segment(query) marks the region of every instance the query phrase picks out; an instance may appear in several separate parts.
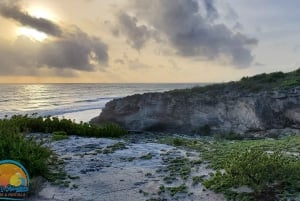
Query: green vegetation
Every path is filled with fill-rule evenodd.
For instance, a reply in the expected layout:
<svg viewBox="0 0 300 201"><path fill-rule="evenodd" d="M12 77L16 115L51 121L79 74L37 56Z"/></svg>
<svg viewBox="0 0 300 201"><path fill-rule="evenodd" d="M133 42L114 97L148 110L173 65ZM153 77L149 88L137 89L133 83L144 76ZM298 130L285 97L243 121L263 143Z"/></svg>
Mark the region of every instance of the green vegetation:
<svg viewBox="0 0 300 201"><path fill-rule="evenodd" d="M74 176L68 175L68 178L73 180L77 179L81 179L80 178L79 176Z"/></svg>
<svg viewBox="0 0 300 201"><path fill-rule="evenodd" d="M191 171L191 163L187 158L183 157L178 157L174 158L168 158L163 160L167 163L166 171L168 172L168 177L167 175L164 179L167 183L171 183L177 179L176 176L180 176L181 178L185 180L188 179L189 176Z"/></svg>
<svg viewBox="0 0 300 201"><path fill-rule="evenodd" d="M105 154L109 154L113 153L118 150L127 149L126 145L122 142L118 142L118 143L108 146L104 149L103 149L102 153Z"/></svg>
<svg viewBox="0 0 300 201"><path fill-rule="evenodd" d="M219 140L208 139L195 140L180 138L167 137L159 141L172 145L179 144L183 148L198 151L202 160L208 163L210 167L216 171L209 180L204 180L203 184L207 187L215 191L224 193L229 200L276 200L280 199L300 197L300 139L300 135L296 135L275 139L243 140L230 141L225 139ZM254 192L240 192L233 190L242 186L246 186ZM203 177L193 177L193 185L202 182Z"/></svg>
<svg viewBox="0 0 300 201"><path fill-rule="evenodd" d="M59 131L63 131L70 135L75 135L89 137L119 137L126 134L128 132L117 125L113 124L108 124L100 126L91 125L91 124L82 122L78 124L73 122L69 119L60 119L56 117L49 117L44 118L42 117L38 117L35 113L30 116L26 115L15 115L8 119L1 119L0 122L10 122L21 132L32 132L51 133Z"/></svg>
<svg viewBox="0 0 300 201"><path fill-rule="evenodd" d="M53 141L57 141L64 140L69 138L66 132L62 131L55 131L57 132L53 132L52 135L52 139Z"/></svg>
<svg viewBox="0 0 300 201"><path fill-rule="evenodd" d="M178 193L188 193L188 189L187 186L182 184L182 185L174 187L166 187L166 190L171 194L169 195L173 196Z"/></svg>
<svg viewBox="0 0 300 201"><path fill-rule="evenodd" d="M217 192L223 192L230 199L239 199L242 197L249 200L265 199L269 199L276 200L276 194L280 194L286 192L292 196L293 193L300 192L300 161L293 158L284 156L281 152L267 153L265 151L258 149L254 149L250 150L245 150L241 152L236 151L227 159L231 162L224 165L225 173L223 174L218 170L211 179L207 180L203 183L207 188L210 188ZM253 190L253 193L239 195L239 193L232 191L231 187L237 187L240 186L246 186Z"/></svg>
<svg viewBox="0 0 300 201"><path fill-rule="evenodd" d="M205 175L201 176L194 176L192 179L193 183L192 181L192 185L196 185L203 182L204 180Z"/></svg>
<svg viewBox="0 0 300 201"><path fill-rule="evenodd" d="M129 157L124 160L127 160L129 162L131 162L137 158L135 157Z"/></svg>
<svg viewBox="0 0 300 201"><path fill-rule="evenodd" d="M285 89L297 86L300 86L300 68L297 70L292 72L286 73L280 72L276 72L268 74L264 73L250 77L243 77L240 81L209 85L201 87L196 87L189 89L185 89L173 90L165 93L177 94L178 95L188 93L201 93L216 94L216 92L229 92L233 91L244 92L255 92L267 90L280 89Z"/></svg>
<svg viewBox="0 0 300 201"><path fill-rule="evenodd" d="M39 175L46 177L49 172L48 166L50 162L52 162L56 159L52 151L42 146L42 143L38 143L32 139L26 139L24 135L20 134L18 131L18 127L15 126L14 122L6 121L0 121L0 160L11 159L19 162L27 168L30 177L41 176Z"/></svg>
<svg viewBox="0 0 300 201"><path fill-rule="evenodd" d="M286 88L298 86L300 85L300 69L297 70L289 73L277 72L272 73L268 74L263 73L263 74L256 75L252 77L243 77L240 82L243 88L250 88L250 90L252 85L252 89L257 90L255 89L261 90L261 89L265 90L277 88Z"/></svg>
<svg viewBox="0 0 300 201"><path fill-rule="evenodd" d="M164 185L160 185L158 194L164 193L165 191L165 186Z"/></svg>
<svg viewBox="0 0 300 201"><path fill-rule="evenodd" d="M37 117L35 113L31 116L25 115L15 115L10 118L0 119L0 160L8 159L15 160L19 162L26 167L31 178L33 177L42 176L52 183L66 187L69 186L70 182L66 174L63 169L63 161L58 160L57 156L47 147L43 146L44 142L43 141L39 142L33 138L26 137L24 133L34 132L47 133L52 133L52 140L60 140L67 139L69 135L75 135L91 137L120 137L128 132L118 126L113 124L109 124L99 127L85 123L76 124L70 120L64 119L59 119L55 117ZM113 152L118 149L126 148L123 143L119 143L106 148Z"/></svg>
<svg viewBox="0 0 300 201"><path fill-rule="evenodd" d="M216 134L213 136L215 140L241 140L254 138L251 136L244 135L233 133L235 132L229 132L231 133L217 134Z"/></svg>
<svg viewBox="0 0 300 201"><path fill-rule="evenodd" d="M146 173L145 176L147 177L151 177L152 175L152 173Z"/></svg>
<svg viewBox="0 0 300 201"><path fill-rule="evenodd" d="M165 201L165 199L161 198L151 198L149 199L145 200L147 201Z"/></svg>
<svg viewBox="0 0 300 201"><path fill-rule="evenodd" d="M167 192L172 196L176 195L178 193L188 193L188 187L185 185L183 184L179 186L166 187L163 185L162 184L159 188L159 190L158 194L161 194Z"/></svg>
<svg viewBox="0 0 300 201"><path fill-rule="evenodd" d="M144 191L140 189L139 192L140 194L141 192L144 196L148 196L149 194L149 193Z"/></svg>
<svg viewBox="0 0 300 201"><path fill-rule="evenodd" d="M153 155L151 153L147 153L149 154L146 154L140 157L140 159L145 160L149 160L153 158Z"/></svg>

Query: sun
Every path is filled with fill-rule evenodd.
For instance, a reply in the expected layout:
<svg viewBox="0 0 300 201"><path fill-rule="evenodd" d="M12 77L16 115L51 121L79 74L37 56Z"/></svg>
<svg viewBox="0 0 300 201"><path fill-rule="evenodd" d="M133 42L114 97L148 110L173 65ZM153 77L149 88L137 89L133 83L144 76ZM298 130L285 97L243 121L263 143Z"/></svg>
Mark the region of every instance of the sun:
<svg viewBox="0 0 300 201"><path fill-rule="evenodd" d="M48 9L44 7L38 6L33 6L35 7L30 7L27 9L26 9L29 15L37 18L41 18L53 21L57 21L57 17ZM17 30L17 35L20 36L25 36L31 39L38 41L43 41L48 38L48 35L33 28L27 27L19 27Z"/></svg>
<svg viewBox="0 0 300 201"><path fill-rule="evenodd" d="M57 16L52 12L48 8L40 6L32 6L34 7L29 7L27 10L30 15L37 18L42 18L47 19L53 21L57 21Z"/></svg>
<svg viewBox="0 0 300 201"><path fill-rule="evenodd" d="M44 33L31 28L25 27L19 27L17 31L17 35L20 36L25 36L31 39L38 41L40 41L40 42L48 38L48 35Z"/></svg>

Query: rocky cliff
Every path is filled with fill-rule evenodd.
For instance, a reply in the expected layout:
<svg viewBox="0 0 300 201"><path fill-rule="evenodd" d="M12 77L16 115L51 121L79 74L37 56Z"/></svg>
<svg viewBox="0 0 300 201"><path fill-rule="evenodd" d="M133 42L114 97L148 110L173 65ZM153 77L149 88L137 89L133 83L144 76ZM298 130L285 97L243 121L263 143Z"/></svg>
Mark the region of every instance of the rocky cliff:
<svg viewBox="0 0 300 201"><path fill-rule="evenodd" d="M94 119L93 122L114 122L119 124L130 130L155 131L182 133L198 133L206 134L210 132L226 133L230 132L239 133L256 132L274 129L300 129L300 86L298 82L300 79L300 71L293 72L293 77L287 76L283 73L276 75L266 75L250 78L244 78L239 82L233 82L226 84L219 84L206 87L200 87L192 89L178 90L162 93L148 93L140 95L135 95L111 101L107 103L100 116Z"/></svg>

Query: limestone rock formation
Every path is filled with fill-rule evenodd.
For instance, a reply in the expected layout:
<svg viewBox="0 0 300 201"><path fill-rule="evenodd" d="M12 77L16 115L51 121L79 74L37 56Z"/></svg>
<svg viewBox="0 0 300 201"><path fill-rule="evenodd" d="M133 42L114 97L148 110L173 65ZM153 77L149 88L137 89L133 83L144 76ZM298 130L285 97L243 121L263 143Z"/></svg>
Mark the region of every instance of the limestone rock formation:
<svg viewBox="0 0 300 201"><path fill-rule="evenodd" d="M199 133L205 134L205 132L218 133L227 133L232 132L241 134L255 132L264 132L268 130L281 129L300 129L300 68L299 70L289 73L278 72L269 74L263 74L248 78L243 78L238 82L232 82L201 87L183 90L177 90L161 93L151 93L139 94L126 97L108 102L99 117L96 118L92 121L98 123L107 122L112 122L117 123L129 130L170 132L175 133Z"/></svg>
<svg viewBox="0 0 300 201"><path fill-rule="evenodd" d="M300 129L300 86L286 90L279 90L246 94L237 92L229 93L224 92L216 94L207 92L201 93L148 93L141 95L135 95L111 101L107 103L100 116L95 119L94 122L114 122L119 124L130 130L159 131L181 133L198 133L204 132L205 127L210 129L215 132L225 133L229 132L240 133L273 129L293 128Z"/></svg>

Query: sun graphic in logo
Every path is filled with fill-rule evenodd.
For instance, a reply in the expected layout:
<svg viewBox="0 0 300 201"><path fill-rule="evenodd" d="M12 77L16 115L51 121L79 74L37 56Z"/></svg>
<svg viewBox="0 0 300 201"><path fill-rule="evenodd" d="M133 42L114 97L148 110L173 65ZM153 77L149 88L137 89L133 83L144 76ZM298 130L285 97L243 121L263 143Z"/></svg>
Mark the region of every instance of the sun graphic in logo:
<svg viewBox="0 0 300 201"><path fill-rule="evenodd" d="M26 174L22 169L14 164L1 164L0 167L0 186L6 186L10 185L15 187L26 186L28 185L28 182Z"/></svg>
<svg viewBox="0 0 300 201"><path fill-rule="evenodd" d="M19 162L11 160L3 160L1 161L0 162L0 188L1 192L0 193L0 200L23 200L27 195L29 191L29 176L27 171Z"/></svg>
<svg viewBox="0 0 300 201"><path fill-rule="evenodd" d="M21 186L23 184L24 186L25 182L25 178L23 178L19 172L14 175L10 177L10 185L12 185L16 187Z"/></svg>

